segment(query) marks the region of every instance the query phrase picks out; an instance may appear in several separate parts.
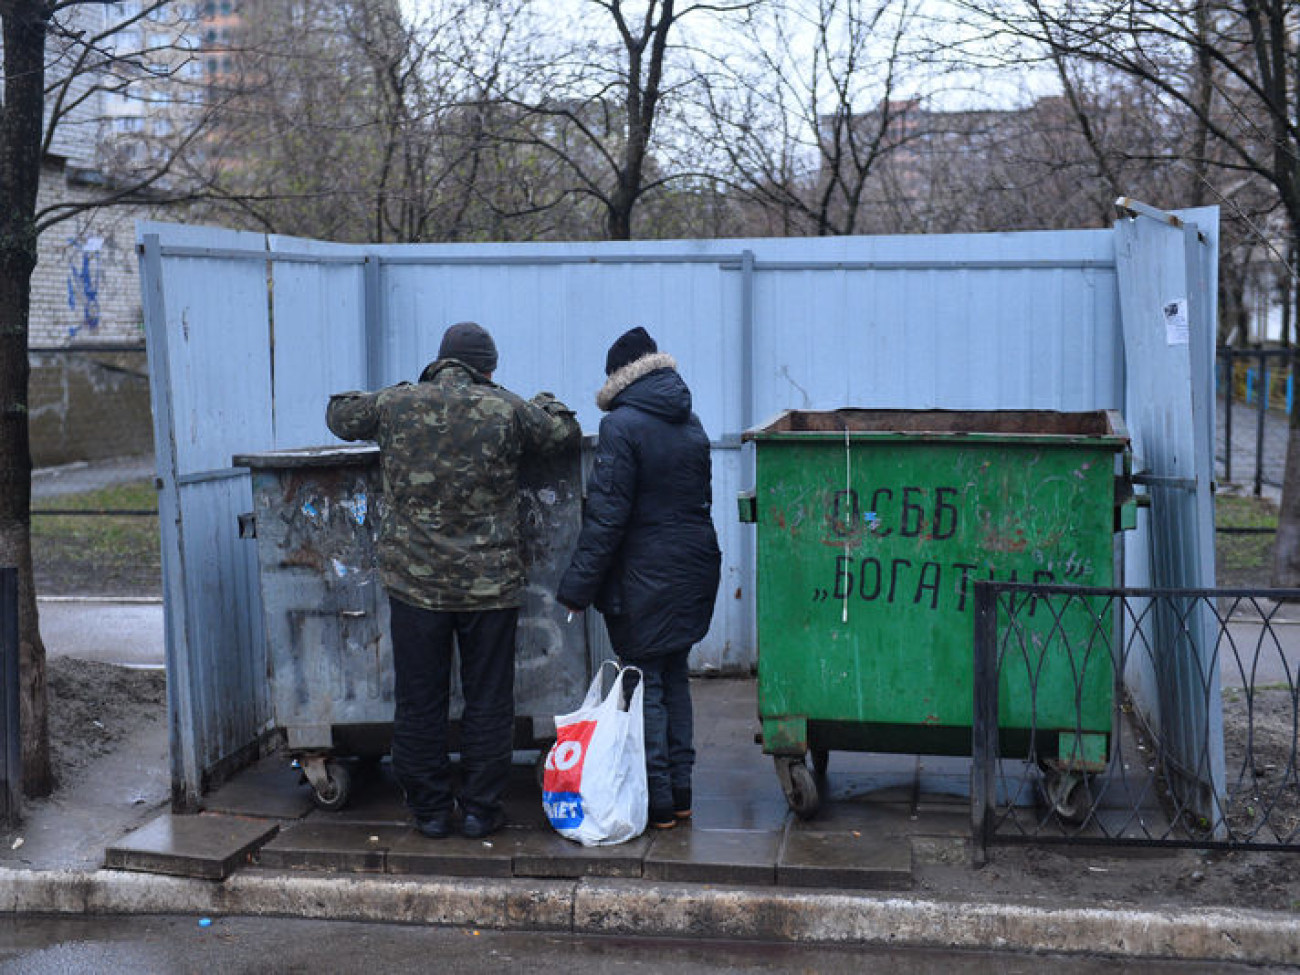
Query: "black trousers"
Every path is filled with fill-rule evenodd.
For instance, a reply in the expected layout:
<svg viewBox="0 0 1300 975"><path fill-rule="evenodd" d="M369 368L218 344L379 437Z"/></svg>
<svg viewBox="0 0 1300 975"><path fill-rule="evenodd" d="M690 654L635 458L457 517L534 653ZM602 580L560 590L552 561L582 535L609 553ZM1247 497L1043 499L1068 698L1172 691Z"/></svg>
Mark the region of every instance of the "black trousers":
<svg viewBox="0 0 1300 975"><path fill-rule="evenodd" d="M459 643L461 681L465 704L461 724L461 807L468 813L488 817L499 810L510 773L513 744L514 702L514 662L518 608L473 612L444 612L422 609L390 597L391 629L394 656L396 705L392 747L393 768L411 810L419 820L450 813L454 799L448 755L449 708L453 634Z"/></svg>

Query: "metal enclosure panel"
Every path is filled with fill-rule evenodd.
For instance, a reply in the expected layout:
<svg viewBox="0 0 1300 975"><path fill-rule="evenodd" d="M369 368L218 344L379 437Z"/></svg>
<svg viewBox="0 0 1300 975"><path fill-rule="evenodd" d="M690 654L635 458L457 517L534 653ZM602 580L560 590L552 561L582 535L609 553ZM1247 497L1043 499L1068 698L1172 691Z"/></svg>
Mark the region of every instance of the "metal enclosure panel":
<svg viewBox="0 0 1300 975"><path fill-rule="evenodd" d="M782 268L760 259L756 267L755 392L759 420L786 408L829 409L847 405L907 408L1087 410L1118 407L1122 400L1122 366L1113 256L1108 232L1078 232L881 239L867 242L857 264L811 268L812 260Z"/></svg>
<svg viewBox="0 0 1300 975"><path fill-rule="evenodd" d="M267 715L264 648L259 627L248 625L258 606L251 554L237 539L237 515L249 508L248 480L231 477L229 437L271 437L266 285L265 237L210 229L141 224L136 231L141 247L142 292L155 428L165 612L173 803L178 808L196 808L208 773L256 741ZM246 253L250 258L231 263L230 252Z"/></svg>
<svg viewBox="0 0 1300 975"><path fill-rule="evenodd" d="M443 330L452 322L475 319L492 333L500 356L495 379L525 397L545 388L574 408L585 431L595 432L601 417L593 398L605 379L604 356L611 341L632 325L646 325L663 351L674 355L694 397L694 408L712 438L739 430L734 378L740 280L711 264L635 263L471 266L415 263L414 255L400 264L382 264L381 276L387 344L381 385L417 377L426 363L435 359Z"/></svg>
<svg viewBox="0 0 1300 975"><path fill-rule="evenodd" d="M1205 209L1182 215L1196 223L1146 213L1118 221L1115 227L1127 362L1126 388L1127 418L1133 437L1134 469L1151 498L1150 515L1140 521L1141 535L1127 542L1128 566L1149 571L1149 585L1159 588L1206 588L1214 586L1214 520L1212 491L1214 410L1211 367L1215 334L1213 265L1217 254L1217 210ZM1158 613L1146 638L1156 650L1150 667L1144 654L1126 677L1141 715L1168 738L1183 762L1183 780L1170 783L1217 822L1219 817L1208 812L1224 789L1222 718L1213 622L1207 606L1188 604L1187 613Z"/></svg>
<svg viewBox="0 0 1300 975"><path fill-rule="evenodd" d="M367 353L364 308L364 264L355 259L350 263L276 262L273 266L273 442L276 447L289 448L334 442L325 424L325 404L329 392L367 388Z"/></svg>

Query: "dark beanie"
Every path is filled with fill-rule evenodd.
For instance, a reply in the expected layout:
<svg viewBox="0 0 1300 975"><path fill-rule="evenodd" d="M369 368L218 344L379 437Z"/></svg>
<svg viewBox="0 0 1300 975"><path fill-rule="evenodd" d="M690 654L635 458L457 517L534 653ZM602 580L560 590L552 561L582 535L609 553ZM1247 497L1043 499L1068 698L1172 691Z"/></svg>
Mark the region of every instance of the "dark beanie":
<svg viewBox="0 0 1300 975"><path fill-rule="evenodd" d="M616 339L608 352L605 366L607 376L627 365L647 355L658 352L657 344L644 328L638 326L629 330Z"/></svg>
<svg viewBox="0 0 1300 975"><path fill-rule="evenodd" d="M495 372L498 359L495 343L487 331L474 322L460 322L449 327L444 334L438 354L439 359L451 358L456 359L485 374Z"/></svg>

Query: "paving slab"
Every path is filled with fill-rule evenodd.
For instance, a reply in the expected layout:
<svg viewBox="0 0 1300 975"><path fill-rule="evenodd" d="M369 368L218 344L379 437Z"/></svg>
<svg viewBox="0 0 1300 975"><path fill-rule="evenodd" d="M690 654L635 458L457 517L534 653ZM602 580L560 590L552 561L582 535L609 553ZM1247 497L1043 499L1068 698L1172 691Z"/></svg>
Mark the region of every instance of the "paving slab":
<svg viewBox="0 0 1300 975"><path fill-rule="evenodd" d="M283 827L273 839L262 847L255 857L261 867L276 869L300 869L337 872L380 873L386 871L388 852L409 832L399 827L385 826L372 827L314 822L302 822Z"/></svg>
<svg viewBox="0 0 1300 975"><path fill-rule="evenodd" d="M297 820L314 810L310 787L302 779L301 772L291 767L283 755L272 755L241 772L201 800L204 811L273 819Z"/></svg>
<svg viewBox="0 0 1300 975"><path fill-rule="evenodd" d="M780 829L761 830L705 829L697 825L666 830L655 835L644 860L643 877L653 880L740 885L771 885L775 883L775 866L783 834Z"/></svg>
<svg viewBox="0 0 1300 975"><path fill-rule="evenodd" d="M412 829L406 830L387 852L387 871L394 874L419 874L470 877L509 877L513 875L514 857L522 831L507 827L486 838L474 839L453 835L440 839L431 839Z"/></svg>
<svg viewBox="0 0 1300 975"><path fill-rule="evenodd" d="M693 823L699 829L779 830L784 824L789 815L788 805L774 782L774 790L769 794L749 795L734 797L693 797Z"/></svg>
<svg viewBox="0 0 1300 975"><path fill-rule="evenodd" d="M644 858L651 842L651 837L644 835L626 843L611 846L585 847L554 832L521 831L518 837L513 859L514 875L518 877L553 878L601 877L608 878L638 878L642 876Z"/></svg>
<svg viewBox="0 0 1300 975"><path fill-rule="evenodd" d="M870 890L906 890L913 885L911 840L907 837L872 831L804 831L787 829L776 866L777 884L804 887L827 887Z"/></svg>
<svg viewBox="0 0 1300 975"><path fill-rule="evenodd" d="M106 850L105 868L139 871L222 881L247 861L250 854L274 835L278 827L275 822L218 815L180 815L166 814L127 835Z"/></svg>

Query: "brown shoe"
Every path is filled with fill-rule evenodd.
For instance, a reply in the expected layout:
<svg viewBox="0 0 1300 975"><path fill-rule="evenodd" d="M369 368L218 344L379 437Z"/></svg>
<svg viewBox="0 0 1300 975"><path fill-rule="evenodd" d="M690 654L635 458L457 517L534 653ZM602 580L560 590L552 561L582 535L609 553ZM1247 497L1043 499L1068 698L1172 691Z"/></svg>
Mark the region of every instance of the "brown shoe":
<svg viewBox="0 0 1300 975"><path fill-rule="evenodd" d="M649 817L649 824L652 828L663 830L674 828L677 824L677 819L673 813L655 810L650 812Z"/></svg>

